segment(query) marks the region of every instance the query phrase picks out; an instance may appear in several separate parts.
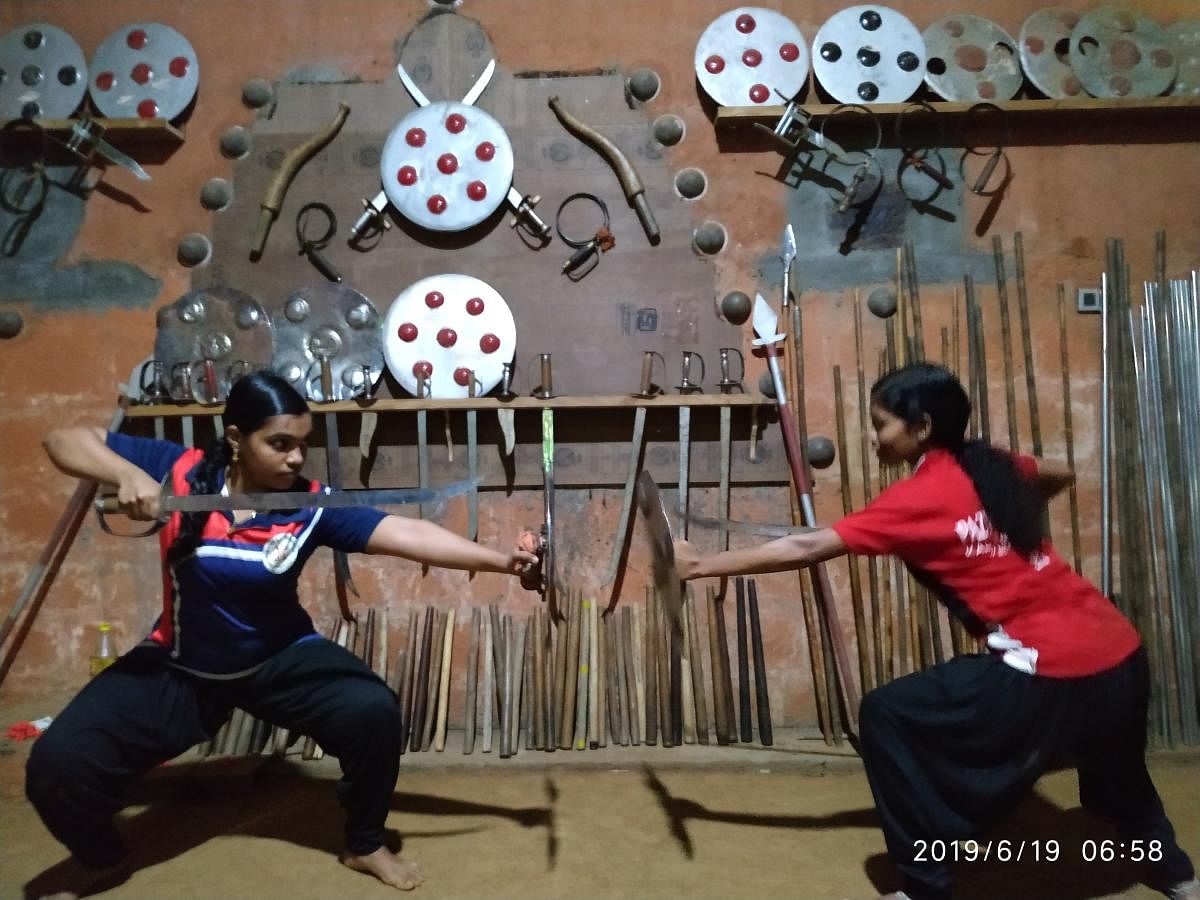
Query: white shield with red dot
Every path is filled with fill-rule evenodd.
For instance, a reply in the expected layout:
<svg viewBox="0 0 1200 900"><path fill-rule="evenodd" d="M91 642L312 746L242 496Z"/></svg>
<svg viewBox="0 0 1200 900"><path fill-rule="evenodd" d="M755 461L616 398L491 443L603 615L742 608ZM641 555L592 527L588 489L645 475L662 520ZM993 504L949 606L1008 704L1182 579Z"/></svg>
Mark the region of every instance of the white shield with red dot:
<svg viewBox="0 0 1200 900"><path fill-rule="evenodd" d="M725 106L756 106L782 103L798 94L806 82L809 62L806 42L798 27L789 19L776 11L754 7L742 7L723 14L710 23L698 41L695 54L695 70L702 87L719 104Z"/></svg>
<svg viewBox="0 0 1200 900"><path fill-rule="evenodd" d="M472 377L476 380L475 394L482 397L500 382L503 364L513 359L516 339L515 323L509 306L500 294L488 284L471 276L459 274L442 274L422 279L403 291L390 306L384 322L383 345L385 361L394 378L412 395L416 396L418 376L424 375L432 398L464 398L468 396Z"/></svg>
<svg viewBox="0 0 1200 900"><path fill-rule="evenodd" d="M185 37L171 27L157 23L142 22L124 26L105 38L95 53L90 70L91 94L97 108L106 117L129 117L174 119L188 107L197 91L199 79L199 66L195 51Z"/></svg>
<svg viewBox="0 0 1200 900"><path fill-rule="evenodd" d="M458 102L441 102L420 108L405 116L387 137L381 157L381 181L389 201L407 219L425 228L437 231L462 231L482 222L502 204L511 185L513 173L513 150L501 123L482 110Z"/></svg>

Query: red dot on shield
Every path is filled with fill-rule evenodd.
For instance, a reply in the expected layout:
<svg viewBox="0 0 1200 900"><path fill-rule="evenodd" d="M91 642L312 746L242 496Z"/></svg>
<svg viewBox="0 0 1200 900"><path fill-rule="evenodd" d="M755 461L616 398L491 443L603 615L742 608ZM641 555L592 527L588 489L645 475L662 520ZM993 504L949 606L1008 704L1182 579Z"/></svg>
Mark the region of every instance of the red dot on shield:
<svg viewBox="0 0 1200 900"><path fill-rule="evenodd" d="M764 103L769 97L769 92L766 86L761 84L754 84L749 90L749 98L755 103Z"/></svg>
<svg viewBox="0 0 1200 900"><path fill-rule="evenodd" d="M496 150L495 146L490 142L484 141L477 146L476 151L476 157L480 160L485 162L490 161L494 158Z"/></svg>
<svg viewBox="0 0 1200 900"><path fill-rule="evenodd" d="M756 22L753 16L748 14L743 14L738 16L735 22L735 26L738 31L744 34L748 34L754 31L756 27Z"/></svg>
<svg viewBox="0 0 1200 900"><path fill-rule="evenodd" d="M719 55L714 54L706 59L705 64L706 70L711 74L719 74L725 67L725 60Z"/></svg>
<svg viewBox="0 0 1200 900"><path fill-rule="evenodd" d="M397 174L397 179L400 184L404 186L410 186L416 183L417 179L417 171L412 165L406 165L401 167Z"/></svg>
<svg viewBox="0 0 1200 900"><path fill-rule="evenodd" d="M749 67L756 67L761 63L762 59L761 53L757 50L752 48L746 50L742 56L742 60L745 65Z"/></svg>
<svg viewBox="0 0 1200 900"><path fill-rule="evenodd" d="M429 198L426 205L429 211L435 215L439 215L445 211L447 207L447 201L442 195L436 194Z"/></svg>
<svg viewBox="0 0 1200 900"><path fill-rule="evenodd" d="M496 352L500 347L501 343L499 337L491 333L487 333L480 340L479 345L482 352L489 354Z"/></svg>
<svg viewBox="0 0 1200 900"><path fill-rule="evenodd" d="M466 125L466 121L465 117L458 113L454 113L446 118L445 126L448 131L455 134L461 133L464 129Z"/></svg>
<svg viewBox="0 0 1200 900"><path fill-rule="evenodd" d="M149 39L147 33L141 29L136 29L128 33L126 41L129 47L134 50L142 50L147 44Z"/></svg>
<svg viewBox="0 0 1200 900"><path fill-rule="evenodd" d="M409 129L406 133L406 141L410 146L417 147L425 146L426 136L424 130L419 128L414 127Z"/></svg>
<svg viewBox="0 0 1200 900"><path fill-rule="evenodd" d="M439 158L437 164L440 171L444 174L449 175L454 173L458 167L458 162L456 157L451 153L444 153Z"/></svg>
<svg viewBox="0 0 1200 900"><path fill-rule="evenodd" d="M179 78L183 78L187 75L190 65L190 60L185 57L180 56L172 59L169 65L169 70L172 76Z"/></svg>
<svg viewBox="0 0 1200 900"><path fill-rule="evenodd" d="M799 49L796 44L788 42L781 45L779 52L782 59L787 62L793 62L797 60L799 56Z"/></svg>
<svg viewBox="0 0 1200 900"><path fill-rule="evenodd" d="M425 297L426 306L432 309L435 309L443 305L445 297L440 291L429 291Z"/></svg>
<svg viewBox="0 0 1200 900"><path fill-rule="evenodd" d="M401 325L398 330L398 335L401 340L408 342L415 340L418 335L418 330L416 325L410 322L406 322Z"/></svg>
<svg viewBox="0 0 1200 900"><path fill-rule="evenodd" d="M147 84L153 74L150 66L145 63L139 63L131 70L131 78L138 84L143 85Z"/></svg>
<svg viewBox="0 0 1200 900"><path fill-rule="evenodd" d="M153 99L145 99L138 104L137 109L139 117L144 118L154 118L158 116L159 110L158 105Z"/></svg>
<svg viewBox="0 0 1200 900"><path fill-rule="evenodd" d="M485 184L481 181L472 181L467 188L467 194L470 199L474 201L482 201L487 196L487 189Z"/></svg>
<svg viewBox="0 0 1200 900"><path fill-rule="evenodd" d="M453 377L456 383L461 386L465 387L471 382L473 372L468 368L464 367L460 367L455 370Z"/></svg>
<svg viewBox="0 0 1200 900"><path fill-rule="evenodd" d="M437 335L437 340L440 345L446 348L453 347L457 341L457 333L454 329L448 328L442 328Z"/></svg>
<svg viewBox="0 0 1200 900"><path fill-rule="evenodd" d="M433 370L432 362L422 360L415 363L412 368L412 372L415 377L428 379L432 376Z"/></svg>
<svg viewBox="0 0 1200 900"><path fill-rule="evenodd" d="M466 310L469 315L476 316L480 315L484 310L485 306L484 302L481 298L475 297L468 300L466 304Z"/></svg>
<svg viewBox="0 0 1200 900"><path fill-rule="evenodd" d="M115 79L112 72L106 71L96 76L95 85L98 90L107 91L113 87Z"/></svg>

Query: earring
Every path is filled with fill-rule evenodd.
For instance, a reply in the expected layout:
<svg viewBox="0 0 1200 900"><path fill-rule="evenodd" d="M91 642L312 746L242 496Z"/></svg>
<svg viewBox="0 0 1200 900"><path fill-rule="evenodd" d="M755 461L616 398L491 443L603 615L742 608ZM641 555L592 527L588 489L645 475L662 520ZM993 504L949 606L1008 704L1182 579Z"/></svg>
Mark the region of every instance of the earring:
<svg viewBox="0 0 1200 900"><path fill-rule="evenodd" d="M237 444L233 444L231 448L231 463L237 464L239 459L239 447Z"/></svg>

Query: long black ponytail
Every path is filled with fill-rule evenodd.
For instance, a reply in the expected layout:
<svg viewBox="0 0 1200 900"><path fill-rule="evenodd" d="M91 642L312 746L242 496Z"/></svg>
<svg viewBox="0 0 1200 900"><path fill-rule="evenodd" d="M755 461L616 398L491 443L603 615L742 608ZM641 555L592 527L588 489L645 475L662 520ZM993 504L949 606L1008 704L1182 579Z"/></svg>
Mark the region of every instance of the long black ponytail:
<svg viewBox="0 0 1200 900"><path fill-rule="evenodd" d="M1013 548L1026 557L1042 544L1041 517L1045 499L1037 486L1019 473L1011 457L980 440L967 440L965 436L971 411L971 404L960 382L947 368L929 363L914 363L891 371L877 381L871 391L872 402L911 425L919 425L927 414L931 423L930 444L951 452L968 475L994 528L1007 536Z"/></svg>
<svg viewBox="0 0 1200 900"><path fill-rule="evenodd" d="M271 372L261 371L240 378L232 387L225 405L224 420L227 425L236 425L242 435L247 436L262 427L267 420L278 415L302 415L309 411L305 400L285 379ZM202 459L188 476L191 494L214 494L218 492L219 476L232 461L231 445L221 433L207 446ZM167 556L168 562L173 563L193 553L198 545L201 534L210 512L182 514L180 532L169 548Z"/></svg>

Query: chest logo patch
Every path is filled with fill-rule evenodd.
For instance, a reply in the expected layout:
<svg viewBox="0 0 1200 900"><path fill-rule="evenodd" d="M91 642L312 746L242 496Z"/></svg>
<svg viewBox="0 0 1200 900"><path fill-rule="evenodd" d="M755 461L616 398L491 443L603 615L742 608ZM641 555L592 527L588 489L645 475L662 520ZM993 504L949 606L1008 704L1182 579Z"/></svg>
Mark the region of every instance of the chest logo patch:
<svg viewBox="0 0 1200 900"><path fill-rule="evenodd" d="M263 548L263 563L266 569L274 574L281 574L289 570L296 560L300 543L295 535L287 532L281 532L269 539Z"/></svg>

